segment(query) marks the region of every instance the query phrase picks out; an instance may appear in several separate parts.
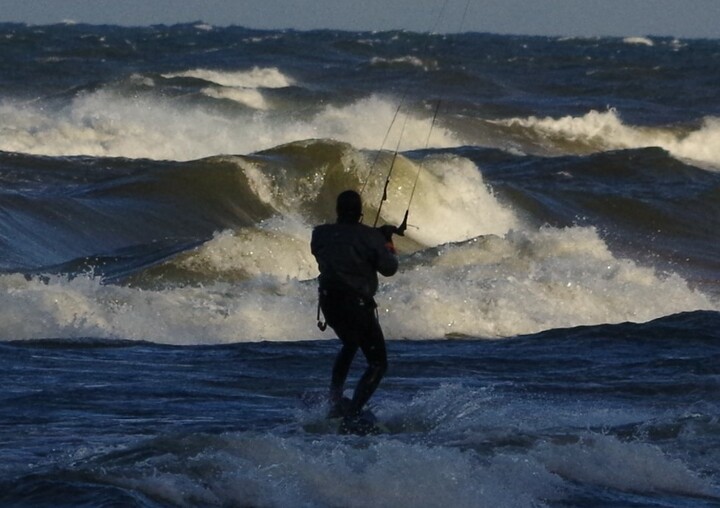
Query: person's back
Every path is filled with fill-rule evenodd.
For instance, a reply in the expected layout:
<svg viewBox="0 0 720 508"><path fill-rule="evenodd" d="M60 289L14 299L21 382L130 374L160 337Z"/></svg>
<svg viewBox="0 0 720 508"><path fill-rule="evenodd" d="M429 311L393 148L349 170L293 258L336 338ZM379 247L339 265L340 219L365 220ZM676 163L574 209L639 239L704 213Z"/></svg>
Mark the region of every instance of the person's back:
<svg viewBox="0 0 720 508"><path fill-rule="evenodd" d="M321 290L342 291L352 291L363 297L372 298L376 293L378 286L377 271L385 276L394 275L398 267L397 257L387 248L385 239L377 229L358 223L335 223L316 227L312 235L311 249L317 260L320 273L319 284Z"/></svg>

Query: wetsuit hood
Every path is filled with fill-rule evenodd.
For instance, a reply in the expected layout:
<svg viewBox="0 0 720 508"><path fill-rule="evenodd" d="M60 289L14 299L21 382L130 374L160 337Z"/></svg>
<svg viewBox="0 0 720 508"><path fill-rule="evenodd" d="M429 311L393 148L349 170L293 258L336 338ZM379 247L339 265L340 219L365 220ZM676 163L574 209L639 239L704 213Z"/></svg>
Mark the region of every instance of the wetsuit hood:
<svg viewBox="0 0 720 508"><path fill-rule="evenodd" d="M346 190L338 195L336 203L337 223L358 223L362 215L362 203L361 196L356 191L350 190Z"/></svg>

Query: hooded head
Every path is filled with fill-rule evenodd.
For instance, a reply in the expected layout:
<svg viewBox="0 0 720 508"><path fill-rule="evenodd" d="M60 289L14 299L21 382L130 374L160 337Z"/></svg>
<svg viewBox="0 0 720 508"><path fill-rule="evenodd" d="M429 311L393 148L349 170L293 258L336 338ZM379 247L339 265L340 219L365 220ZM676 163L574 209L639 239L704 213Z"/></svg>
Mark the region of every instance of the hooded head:
<svg viewBox="0 0 720 508"><path fill-rule="evenodd" d="M362 215L362 203L361 196L356 191L350 190L346 190L338 195L336 204L337 220L338 223L358 223Z"/></svg>

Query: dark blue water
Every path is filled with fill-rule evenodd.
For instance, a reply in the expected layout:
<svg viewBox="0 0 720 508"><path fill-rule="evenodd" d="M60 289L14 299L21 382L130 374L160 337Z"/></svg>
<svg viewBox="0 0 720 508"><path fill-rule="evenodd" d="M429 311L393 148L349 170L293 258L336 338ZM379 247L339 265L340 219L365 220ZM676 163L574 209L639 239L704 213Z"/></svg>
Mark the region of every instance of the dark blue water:
<svg viewBox="0 0 720 508"><path fill-rule="evenodd" d="M720 112L718 41L659 38L569 39L462 34L260 31L192 25L142 27L0 25L0 366L4 374L0 423L0 506L458 506L674 506L719 506L720 270L716 245L720 230ZM339 436L319 400L325 391L337 342L315 327L317 268L308 248L312 226L333 219L335 195L346 188L363 189L366 218L374 218L397 149L380 223L398 223L410 206L408 235L398 240L401 272L381 282L379 315L389 343L390 371L371 403L386 432L374 437Z"/></svg>
<svg viewBox="0 0 720 508"><path fill-rule="evenodd" d="M327 341L182 347L86 340L7 343L1 349L2 368L7 374L2 407L2 504L16 506L105 506L234 505L389 506L395 503L417 506L513 506L539 504L551 506L713 506L717 504L720 356L717 331L720 319L717 312L694 312L639 325L626 324L575 328L495 341L403 341L391 343L392 371L373 407L389 432L370 438L338 436L324 418L324 407L303 404L301 393L323 392L336 345Z"/></svg>

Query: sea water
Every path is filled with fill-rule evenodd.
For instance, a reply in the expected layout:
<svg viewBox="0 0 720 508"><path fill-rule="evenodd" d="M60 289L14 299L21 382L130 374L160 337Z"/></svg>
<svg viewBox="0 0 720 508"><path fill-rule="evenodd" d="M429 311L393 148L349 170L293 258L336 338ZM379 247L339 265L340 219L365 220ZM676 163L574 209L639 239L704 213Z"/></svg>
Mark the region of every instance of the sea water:
<svg viewBox="0 0 720 508"><path fill-rule="evenodd" d="M0 504L7 506L509 506L716 506L720 504L719 337L720 136L719 41L663 38L562 38L396 32L262 31L198 24L144 27L4 24L0 26L0 362L3 384L0 426ZM378 223L398 224L409 207L407 236L396 239L402 269L381 282L378 313L388 341L390 370L370 404L388 432L374 437L338 436L319 399L326 389L338 341L316 327L317 267L308 247L313 225L334 220L334 196L348 188L362 189L366 223L373 224L388 173L391 181ZM363 367L358 357L347 392Z"/></svg>

